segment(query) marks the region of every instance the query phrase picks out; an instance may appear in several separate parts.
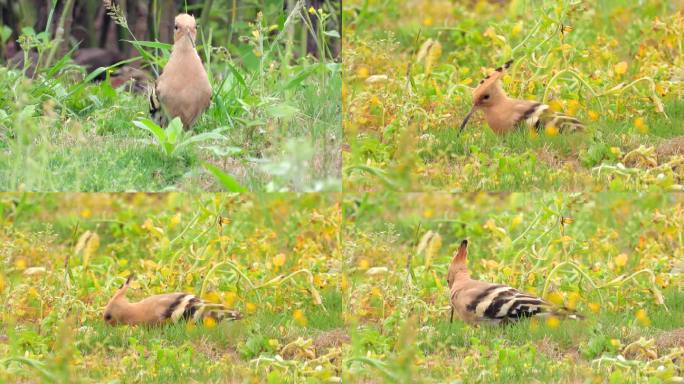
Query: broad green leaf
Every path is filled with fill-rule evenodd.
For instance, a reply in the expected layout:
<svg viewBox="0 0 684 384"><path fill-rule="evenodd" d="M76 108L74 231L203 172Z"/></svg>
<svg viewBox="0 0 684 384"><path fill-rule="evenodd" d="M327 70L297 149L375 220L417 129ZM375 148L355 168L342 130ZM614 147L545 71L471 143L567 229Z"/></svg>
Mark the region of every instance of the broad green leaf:
<svg viewBox="0 0 684 384"><path fill-rule="evenodd" d="M163 146L167 141L166 134L163 129L151 120L147 119L143 119L141 120L132 122L134 125L142 129L146 130L150 132L154 135L157 140L159 144Z"/></svg>
<svg viewBox="0 0 684 384"><path fill-rule="evenodd" d="M212 173L219 181L227 191L232 192L249 192L246 188L240 184L231 176L225 173L214 165L207 163L203 163L204 167Z"/></svg>
<svg viewBox="0 0 684 384"><path fill-rule="evenodd" d="M266 108L265 112L274 118L289 119L291 118L299 112L299 109L293 106L283 103L273 105Z"/></svg>
<svg viewBox="0 0 684 384"><path fill-rule="evenodd" d="M8 26L4 25L3 25L1 30L0 28L0 42L4 44L9 38L11 35L12 31Z"/></svg>
<svg viewBox="0 0 684 384"><path fill-rule="evenodd" d="M283 89L287 90L299 87L301 83L313 73L317 71L320 68L321 64L316 64L318 65L313 65L303 70L296 76L287 83Z"/></svg>
<svg viewBox="0 0 684 384"><path fill-rule="evenodd" d="M211 140L226 140L226 137L219 133L224 130L228 127L222 127L212 131L199 134L191 136L178 144L176 151L189 145L194 143L206 141Z"/></svg>
<svg viewBox="0 0 684 384"><path fill-rule="evenodd" d="M175 144L180 141L183 131L183 125L179 117L175 117L169 124L165 130L167 142L171 144Z"/></svg>
<svg viewBox="0 0 684 384"><path fill-rule="evenodd" d="M172 45L170 44L158 42L148 41L143 41L123 40L130 43L135 46L138 46L150 48L155 48L170 51L172 47Z"/></svg>

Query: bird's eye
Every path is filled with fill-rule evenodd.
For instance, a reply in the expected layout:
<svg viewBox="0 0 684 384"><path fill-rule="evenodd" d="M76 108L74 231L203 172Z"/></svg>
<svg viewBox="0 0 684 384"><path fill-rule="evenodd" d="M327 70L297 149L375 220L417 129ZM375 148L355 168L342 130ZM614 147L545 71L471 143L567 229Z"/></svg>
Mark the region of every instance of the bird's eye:
<svg viewBox="0 0 684 384"><path fill-rule="evenodd" d="M178 28L178 25L175 25L174 28L174 30L178 30L179 26Z"/></svg>
<svg viewBox="0 0 684 384"><path fill-rule="evenodd" d="M491 95L488 94L484 95L483 99L486 100L487 100L491 97L489 96Z"/></svg>
<svg viewBox="0 0 684 384"><path fill-rule="evenodd" d="M106 321L108 321L112 319L112 318L111 314L105 314L104 318L105 318Z"/></svg>

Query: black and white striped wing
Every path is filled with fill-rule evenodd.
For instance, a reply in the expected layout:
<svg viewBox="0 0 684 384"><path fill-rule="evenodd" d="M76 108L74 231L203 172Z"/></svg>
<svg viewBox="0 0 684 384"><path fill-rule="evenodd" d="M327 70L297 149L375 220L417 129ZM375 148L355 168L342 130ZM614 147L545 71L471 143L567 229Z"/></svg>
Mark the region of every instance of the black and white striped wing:
<svg viewBox="0 0 684 384"><path fill-rule="evenodd" d="M474 313L477 318L483 321L499 322L506 321L514 321L522 318L550 313L550 305L538 297L519 291L511 287L500 285L492 285L476 296L466 307L467 310Z"/></svg>
<svg viewBox="0 0 684 384"><path fill-rule="evenodd" d="M518 124L523 124L530 128L540 131L544 129L548 126L553 126L557 128L559 132L570 132L584 129L584 125L578 120L576 118L559 113L551 111L548 105L539 103L534 103L524 112L518 120Z"/></svg>
<svg viewBox="0 0 684 384"><path fill-rule="evenodd" d="M179 293L166 309L163 315L163 320L170 320L174 322L178 321L180 319L188 320L192 318L196 320L195 316L197 312L202 306L202 300L191 294Z"/></svg>
<svg viewBox="0 0 684 384"><path fill-rule="evenodd" d="M183 293L179 293L166 309L163 315L163 320L170 320L174 322L181 320L187 321L192 320L196 322L202 320L206 317L212 317L218 322L225 320L237 320L241 318L240 312L230 310L221 304L214 304L205 302L194 295Z"/></svg>

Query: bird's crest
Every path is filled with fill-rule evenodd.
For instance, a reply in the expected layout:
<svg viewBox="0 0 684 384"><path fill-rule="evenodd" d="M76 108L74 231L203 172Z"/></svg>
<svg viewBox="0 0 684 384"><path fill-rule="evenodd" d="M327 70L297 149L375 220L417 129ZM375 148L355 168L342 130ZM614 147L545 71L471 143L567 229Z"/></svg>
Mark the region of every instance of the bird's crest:
<svg viewBox="0 0 684 384"><path fill-rule="evenodd" d="M468 273L466 260L467 256L467 252L468 240L463 240L460 245L458 250L455 252L451 262L448 268L447 279L448 284L450 288L458 278L468 277Z"/></svg>
<svg viewBox="0 0 684 384"><path fill-rule="evenodd" d="M134 274L131 274L127 279L116 292L113 297L112 300L117 299L123 297L130 286L131 281L134 279Z"/></svg>
<svg viewBox="0 0 684 384"><path fill-rule="evenodd" d="M504 65L497 68L490 74L484 78L472 92L473 98L473 102L477 101L484 92L501 79L504 73L512 64L513 60L507 61Z"/></svg>
<svg viewBox="0 0 684 384"><path fill-rule="evenodd" d="M459 248L454 254L451 264L457 264L466 265L467 249L468 244L468 240L463 240L460 245Z"/></svg>

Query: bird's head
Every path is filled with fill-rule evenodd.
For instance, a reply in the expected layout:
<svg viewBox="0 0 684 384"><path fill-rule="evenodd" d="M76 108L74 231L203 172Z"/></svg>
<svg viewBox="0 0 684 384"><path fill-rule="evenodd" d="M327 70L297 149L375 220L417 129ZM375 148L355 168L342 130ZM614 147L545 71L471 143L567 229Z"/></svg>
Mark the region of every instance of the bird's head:
<svg viewBox="0 0 684 384"><path fill-rule="evenodd" d="M116 325L122 323L121 315L125 306L130 305L125 296L125 294L129 287L134 275L130 275L122 286L117 290L104 309L103 318L108 325Z"/></svg>
<svg viewBox="0 0 684 384"><path fill-rule="evenodd" d="M447 280L450 290L454 283L459 277L468 276L467 261L466 263L467 252L468 240L463 240L460 245L458 250L454 253L454 257L453 257L448 269Z"/></svg>
<svg viewBox="0 0 684 384"><path fill-rule="evenodd" d="M192 15L187 14L183 13L176 16L175 20L174 29L174 42L178 42L185 37L189 38L193 45L194 45L196 39L197 31L197 27L195 19Z"/></svg>
<svg viewBox="0 0 684 384"><path fill-rule="evenodd" d="M501 67L496 68L493 72L480 82L477 87L473 89L472 94L473 105L463 121L459 129L459 133L465 126L473 113L479 108L487 108L497 104L504 100L506 98L506 94L502 88L500 80L506 70L510 67L512 60L510 60Z"/></svg>

